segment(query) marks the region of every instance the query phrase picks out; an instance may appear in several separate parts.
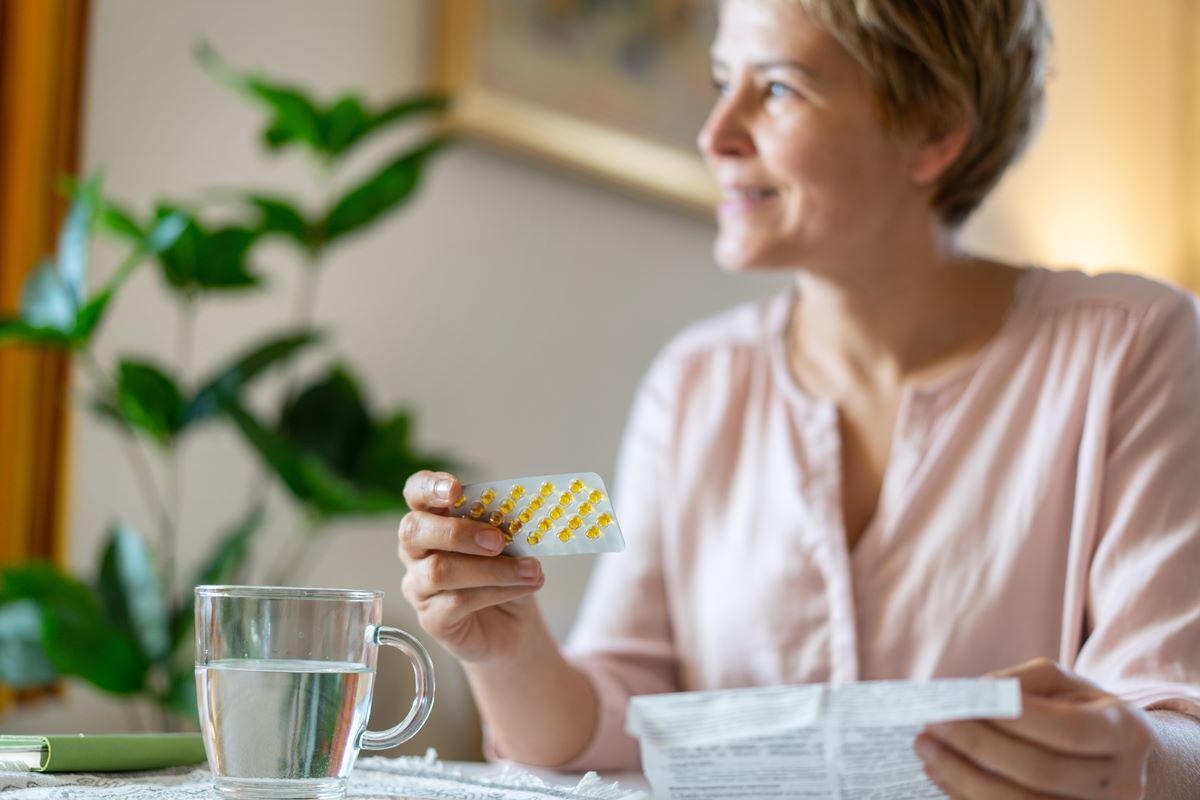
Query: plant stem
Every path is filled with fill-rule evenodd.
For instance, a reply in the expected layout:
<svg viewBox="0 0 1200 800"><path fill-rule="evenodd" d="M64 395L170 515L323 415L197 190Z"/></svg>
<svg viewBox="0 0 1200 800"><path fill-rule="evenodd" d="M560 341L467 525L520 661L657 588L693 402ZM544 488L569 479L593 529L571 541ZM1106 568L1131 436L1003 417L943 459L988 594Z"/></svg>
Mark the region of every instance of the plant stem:
<svg viewBox="0 0 1200 800"><path fill-rule="evenodd" d="M152 466L134 431L124 420L120 420L123 449L132 468L144 501L152 515L158 515L164 526L170 526L171 520L169 511L155 481ZM116 400L116 391L92 351L89 349L84 351L82 361L88 371L92 381L112 398Z"/></svg>

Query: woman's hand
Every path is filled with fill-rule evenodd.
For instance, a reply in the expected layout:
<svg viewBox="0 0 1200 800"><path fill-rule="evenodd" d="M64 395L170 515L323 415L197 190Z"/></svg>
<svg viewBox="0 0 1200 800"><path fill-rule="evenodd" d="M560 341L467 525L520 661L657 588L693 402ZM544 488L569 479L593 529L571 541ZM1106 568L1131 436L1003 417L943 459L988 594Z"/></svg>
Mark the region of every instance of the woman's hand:
<svg viewBox="0 0 1200 800"><path fill-rule="evenodd" d="M541 620L532 596L545 582L539 562L533 558L517 559L499 555L504 545L500 531L485 523L453 517L446 513L462 492L460 484L454 474L423 471L409 477L403 493L411 511L402 518L398 531L400 559L407 569L402 586L404 596L416 610L420 626L462 661L481 662L510 655L519 645L523 628Z"/></svg>
<svg viewBox="0 0 1200 800"><path fill-rule="evenodd" d="M1145 713L1047 659L1037 659L1003 672L993 673L993 677L1015 677L1021 681L1022 713L1017 720L969 720L927 726L914 744L929 776L949 797L976 800L1004 800L1022 798L1126 799L1141 800L1145 794L1147 761L1154 737Z"/></svg>

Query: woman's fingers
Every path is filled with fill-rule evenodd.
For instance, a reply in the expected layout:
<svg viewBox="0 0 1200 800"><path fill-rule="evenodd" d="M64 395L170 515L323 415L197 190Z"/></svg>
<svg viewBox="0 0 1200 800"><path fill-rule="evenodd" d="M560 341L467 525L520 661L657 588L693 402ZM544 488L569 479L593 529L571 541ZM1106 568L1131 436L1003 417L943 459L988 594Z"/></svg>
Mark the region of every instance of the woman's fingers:
<svg viewBox="0 0 1200 800"><path fill-rule="evenodd" d="M433 511L444 510L452 506L461 493L461 485L457 477L450 473L425 470L410 475L405 484L403 495L408 506L415 511Z"/></svg>
<svg viewBox="0 0 1200 800"><path fill-rule="evenodd" d="M404 594L414 603L423 602L434 595L446 592L483 587L526 586L537 584L542 578L541 566L536 558L521 558L473 556L440 552L436 552L417 560L411 565L404 578Z"/></svg>
<svg viewBox="0 0 1200 800"><path fill-rule="evenodd" d="M490 586L456 590L438 593L415 605L421 625L428 632L439 639L454 634L460 624L470 616L491 607L516 600L536 592L545 580L540 575L533 584L521 586Z"/></svg>
<svg viewBox="0 0 1200 800"><path fill-rule="evenodd" d="M424 511L410 511L401 521L398 532L400 558L409 566L415 560L437 551L484 556L496 556L503 548L503 540L501 532L488 524Z"/></svg>

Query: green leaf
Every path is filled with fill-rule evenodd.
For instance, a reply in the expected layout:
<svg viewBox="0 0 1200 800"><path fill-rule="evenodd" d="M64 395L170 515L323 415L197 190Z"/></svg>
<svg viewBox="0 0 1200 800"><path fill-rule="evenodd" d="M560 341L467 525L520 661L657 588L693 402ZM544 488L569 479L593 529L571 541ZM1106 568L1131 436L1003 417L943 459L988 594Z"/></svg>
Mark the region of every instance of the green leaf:
<svg viewBox="0 0 1200 800"><path fill-rule="evenodd" d="M399 412L373 432L356 465L354 475L361 484L383 490L401 498L405 483L411 474L426 469L438 471L450 469L454 466L452 460L438 455L419 454L413 449L410 436L411 418L407 412Z"/></svg>
<svg viewBox="0 0 1200 800"><path fill-rule="evenodd" d="M313 103L300 90L271 83L266 79L239 74L225 65L207 43L201 43L196 50L196 59L221 81L245 94L260 103L273 115L264 138L269 148L276 149L294 141L305 142L315 151L321 151L321 139L319 114Z"/></svg>
<svg viewBox="0 0 1200 800"><path fill-rule="evenodd" d="M42 611L42 644L48 659L60 674L80 677L104 690L119 693L136 693L144 689L148 665L136 642L113 624L108 618L93 590L55 567L42 563L29 563L0 571L0 596L33 600Z"/></svg>
<svg viewBox="0 0 1200 800"><path fill-rule="evenodd" d="M346 95L336 102L320 116L320 124L322 135L323 151L333 155L340 155L370 130L371 119L358 96Z"/></svg>
<svg viewBox="0 0 1200 800"><path fill-rule="evenodd" d="M170 647L167 604L163 594L162 585L148 545L133 529L124 524L118 524L111 532L101 560L97 584L100 598L111 619L138 643L143 654L151 661L161 661L168 655Z"/></svg>
<svg viewBox="0 0 1200 800"><path fill-rule="evenodd" d="M303 349L320 340L320 335L313 332L302 332L282 335L257 345L220 370L206 381L191 400L184 414L185 424L208 418L220 410L221 397L235 397L258 376L271 367L280 365Z"/></svg>
<svg viewBox="0 0 1200 800"><path fill-rule="evenodd" d="M130 212L111 200L106 199L100 209L99 220L101 228L121 238L127 239L140 244L145 237L145 233Z"/></svg>
<svg viewBox="0 0 1200 800"><path fill-rule="evenodd" d="M54 328L35 327L21 320L9 318L0 318L0 346L11 344L20 344L49 346L58 349L66 349L71 347L73 343L72 337Z"/></svg>
<svg viewBox="0 0 1200 800"><path fill-rule="evenodd" d="M423 169L430 156L446 145L449 139L440 135L429 140L417 148L399 157L341 198L328 213L322 228L322 242L327 243L370 224L408 199L416 188Z"/></svg>
<svg viewBox="0 0 1200 800"><path fill-rule="evenodd" d="M76 318L74 337L78 345L86 345L98 326L112 298L136 268L147 256L159 254L174 244L186 226L185 217L175 214L168 214L159 218L148 234L141 238L137 248L118 268L99 293L93 296L79 312Z"/></svg>
<svg viewBox="0 0 1200 800"><path fill-rule="evenodd" d="M74 329L78 302L77 296L71 286L62 276L53 261L44 260L24 284L22 295L22 319L32 328L47 328L69 334Z"/></svg>
<svg viewBox="0 0 1200 800"><path fill-rule="evenodd" d="M135 694L145 691L149 665L134 640L106 621L101 617L86 617L55 609L46 609L43 613L43 642L48 658L61 674L79 677L103 690L118 694Z"/></svg>
<svg viewBox="0 0 1200 800"><path fill-rule="evenodd" d="M259 279L249 272L245 263L247 254L256 237L255 231L234 225L209 231L192 215L173 206L164 205L155 210L159 222L177 214L183 221L183 228L170 246L163 249L159 258L165 278L172 287L185 292L204 290L237 289L257 285Z"/></svg>
<svg viewBox="0 0 1200 800"><path fill-rule="evenodd" d="M0 681L13 688L23 688L51 685L59 675L47 656L42 645L42 616L40 608L34 600L26 599L0 605Z"/></svg>
<svg viewBox="0 0 1200 800"><path fill-rule="evenodd" d="M450 99L447 95L440 93L426 93L402 99L379 113L371 122L371 132L382 129L393 124L406 120L410 117L420 114L443 112L450 106Z"/></svg>
<svg viewBox="0 0 1200 800"><path fill-rule="evenodd" d="M227 400L224 406L243 434L266 464L271 468L296 499L310 506L317 515L327 516L376 513L395 510L399 506L397 498L381 492L362 492L349 481L337 475L316 456L298 448L281 435L267 429L235 401Z"/></svg>
<svg viewBox="0 0 1200 800"><path fill-rule="evenodd" d="M290 202L281 198L258 195L248 195L243 199L260 212L260 220L256 229L258 234L277 234L291 239L301 246L307 247L309 243L309 226L303 214Z"/></svg>
<svg viewBox="0 0 1200 800"><path fill-rule="evenodd" d="M282 411L279 432L295 446L304 451L315 455L341 475L350 475L371 434L371 419L362 399L361 391L353 377L344 368L336 367L325 376L305 387Z"/></svg>
<svg viewBox="0 0 1200 800"><path fill-rule="evenodd" d="M115 401L101 402L109 409L119 410L120 416L131 428L143 432L162 445L169 445L174 437L183 429L185 422L185 407L182 394L174 379L154 365L146 362L122 361L119 366Z"/></svg>
<svg viewBox="0 0 1200 800"><path fill-rule="evenodd" d="M180 604L172 616L172 650L177 649L194 627L194 588L200 585L219 584L238 584L245 580L244 574L251 543L261 527L264 515L262 507L255 507L248 516L218 538L216 545L194 576Z"/></svg>
<svg viewBox="0 0 1200 800"><path fill-rule="evenodd" d="M56 256L58 275L70 292L73 308L77 308L82 304L86 289L86 276L91 237L100 203L100 176L96 175L77 187L65 220L60 231ZM34 321L27 316L28 321Z"/></svg>

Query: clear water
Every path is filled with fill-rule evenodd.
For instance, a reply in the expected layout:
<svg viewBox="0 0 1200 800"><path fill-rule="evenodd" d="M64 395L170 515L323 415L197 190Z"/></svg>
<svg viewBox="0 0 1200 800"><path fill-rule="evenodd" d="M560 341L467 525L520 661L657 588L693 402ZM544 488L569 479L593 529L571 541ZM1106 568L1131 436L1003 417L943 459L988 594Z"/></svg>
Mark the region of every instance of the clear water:
<svg viewBox="0 0 1200 800"><path fill-rule="evenodd" d="M341 797L358 751L359 738L367 723L374 671L360 664L297 660L231 660L215 662L196 669L201 720L217 788L228 796L241 798L300 797Z"/></svg>

